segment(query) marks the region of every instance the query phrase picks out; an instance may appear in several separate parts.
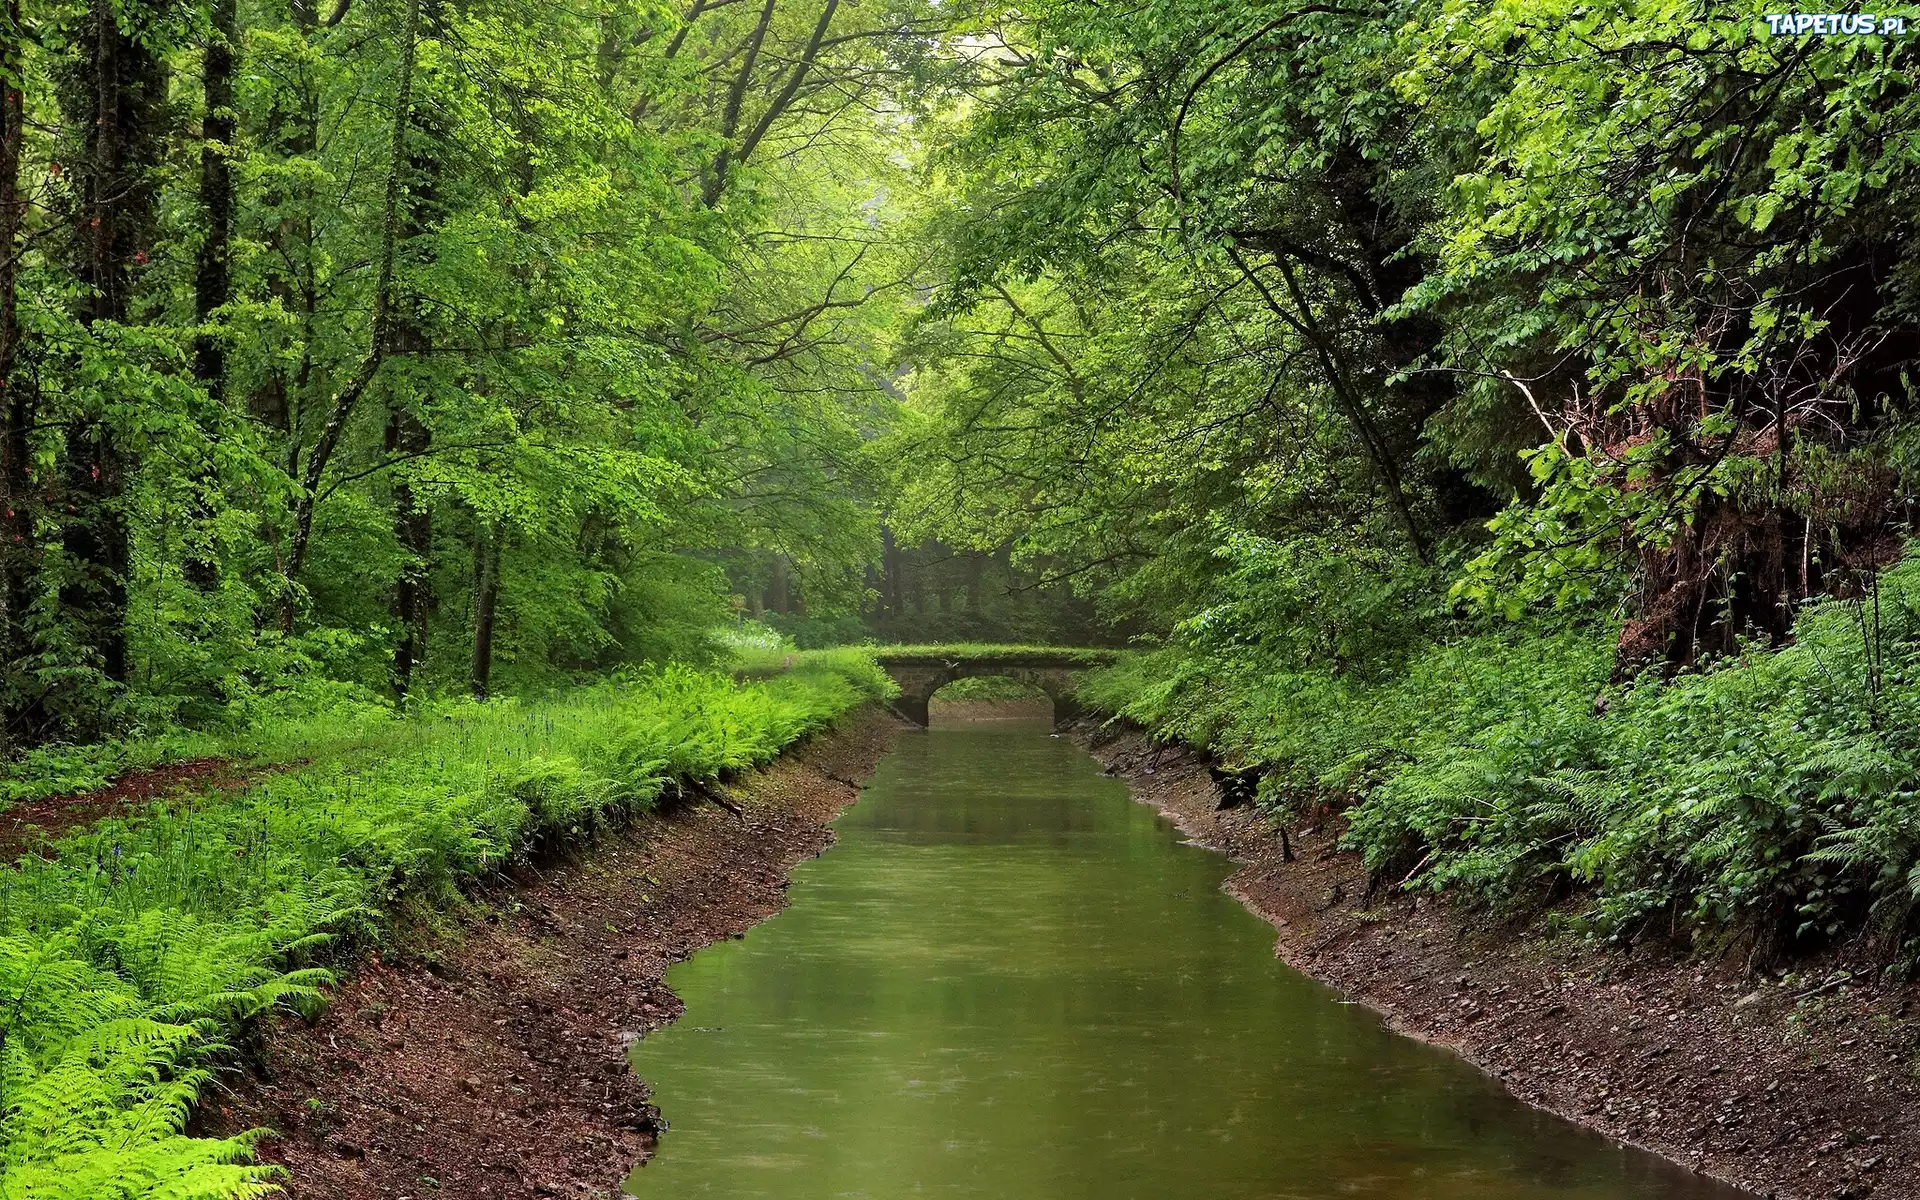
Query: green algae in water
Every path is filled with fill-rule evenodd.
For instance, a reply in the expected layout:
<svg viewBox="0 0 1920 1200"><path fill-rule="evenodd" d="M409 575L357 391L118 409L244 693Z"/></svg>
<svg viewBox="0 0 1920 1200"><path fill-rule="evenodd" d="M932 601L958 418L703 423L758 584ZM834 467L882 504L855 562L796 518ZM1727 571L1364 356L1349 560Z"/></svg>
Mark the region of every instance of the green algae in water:
<svg viewBox="0 0 1920 1200"><path fill-rule="evenodd" d="M633 1173L627 1189L644 1200L941 1196L1036 1200L1733 1200L1741 1194L1525 1106L1456 1058L1385 1031L1376 1017L1275 961L1272 931L1218 888L1231 866L1180 836L1071 744L1033 726L974 725L905 736L858 805L838 822L839 846L795 874L791 908L744 939L705 950L668 974L687 1014L634 1048L633 1059L670 1123L654 1162Z"/></svg>

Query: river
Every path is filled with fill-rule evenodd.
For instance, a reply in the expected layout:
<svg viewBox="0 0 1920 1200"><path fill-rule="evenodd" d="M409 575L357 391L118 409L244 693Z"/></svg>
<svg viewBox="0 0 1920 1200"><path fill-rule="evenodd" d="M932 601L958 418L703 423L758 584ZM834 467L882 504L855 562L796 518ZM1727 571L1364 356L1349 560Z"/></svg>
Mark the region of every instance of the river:
<svg viewBox="0 0 1920 1200"><path fill-rule="evenodd" d="M837 822L837 847L795 873L790 908L743 939L708 948L668 973L687 1013L633 1048L633 1060L670 1124L654 1161L632 1175L627 1190L644 1200L941 1196L1042 1200L1730 1200L1744 1195L1523 1105L1456 1057L1386 1031L1377 1017L1275 960L1272 930L1218 887L1231 868L1099 773L1091 758L1041 725L977 722L903 736L857 804Z"/></svg>

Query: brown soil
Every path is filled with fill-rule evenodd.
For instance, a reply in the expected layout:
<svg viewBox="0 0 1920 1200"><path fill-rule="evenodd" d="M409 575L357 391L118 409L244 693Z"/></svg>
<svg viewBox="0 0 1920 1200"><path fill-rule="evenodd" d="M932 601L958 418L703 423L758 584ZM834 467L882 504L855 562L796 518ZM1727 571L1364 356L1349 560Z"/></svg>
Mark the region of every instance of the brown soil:
<svg viewBox="0 0 1920 1200"><path fill-rule="evenodd" d="M1920 1197L1920 1026L1911 1016L1920 1000L1917 987L1877 987L1873 968L1823 962L1787 976L1753 976L1739 963L1718 965L1642 952L1631 954L1500 925L1441 900L1394 895L1362 908L1367 876L1356 856L1337 847L1338 826L1288 829L1294 861L1287 861L1275 826L1245 809L1218 811L1220 795L1202 760L1177 747L1158 753L1141 734L1082 731L1096 758L1196 840L1230 854L1241 867L1224 886L1277 929L1279 957L1380 1012L1394 1029L1446 1047L1498 1078L1519 1098L1763 1196L1786 1198Z"/></svg>
<svg viewBox="0 0 1920 1200"><path fill-rule="evenodd" d="M142 808L153 800L185 794L238 790L268 771L284 770L295 763L248 769L227 759L210 757L187 760L126 772L101 789L92 792L51 796L15 804L0 813L0 861L12 862L21 852L41 845L77 827Z"/></svg>
<svg viewBox="0 0 1920 1200"><path fill-rule="evenodd" d="M263 1159L286 1166L294 1197L613 1197L629 1171L652 1153L659 1124L646 1087L627 1067L627 1044L679 1016L681 1004L661 981L666 968L712 942L738 936L784 907L789 868L831 845L829 821L847 805L903 724L871 708L742 782L716 801L692 800L597 838L565 862L550 864L485 903L458 936L434 938L432 950L396 960L372 960L343 982L326 1014L312 1027L291 1023L266 1037L252 1072L203 1109L199 1124L206 1133L266 1126L281 1132L261 1146Z"/></svg>

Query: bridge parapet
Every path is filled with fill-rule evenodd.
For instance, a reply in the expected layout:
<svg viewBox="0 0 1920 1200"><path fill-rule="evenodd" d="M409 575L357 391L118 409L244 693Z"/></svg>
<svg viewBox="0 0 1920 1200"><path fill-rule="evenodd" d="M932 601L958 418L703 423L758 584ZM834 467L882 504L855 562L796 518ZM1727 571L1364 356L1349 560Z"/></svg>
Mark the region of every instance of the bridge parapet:
<svg viewBox="0 0 1920 1200"><path fill-rule="evenodd" d="M901 715L924 727L930 723L929 701L941 688L958 679L991 676L1006 677L1039 688L1053 702L1055 725L1064 725L1080 713L1071 693L1078 674L1111 664L1118 656L1116 651L1075 648L968 646L889 647L876 653L876 661L900 687L901 695L893 704Z"/></svg>

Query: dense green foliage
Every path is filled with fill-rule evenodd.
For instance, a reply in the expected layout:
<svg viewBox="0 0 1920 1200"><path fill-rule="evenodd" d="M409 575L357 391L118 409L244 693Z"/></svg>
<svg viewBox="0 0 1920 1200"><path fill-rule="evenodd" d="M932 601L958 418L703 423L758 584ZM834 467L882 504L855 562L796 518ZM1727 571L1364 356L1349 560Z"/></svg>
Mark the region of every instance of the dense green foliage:
<svg viewBox="0 0 1920 1200"><path fill-rule="evenodd" d="M916 4L616 4L600 10L431 0L139 3L20 0L0 15L6 87L0 118L0 725L6 749L178 720L202 722L289 673L318 673L396 695L541 687L625 663L701 656L736 591L776 564L822 610L857 611L876 541L879 473L862 446L897 405L876 376L906 294L905 251L889 234L907 158L878 98L903 77L924 75L932 9Z"/></svg>
<svg viewBox="0 0 1920 1200"><path fill-rule="evenodd" d="M1527 906L1580 888L1595 928L1625 938L1695 932L1756 936L1770 952L1842 934L1868 920L1894 951L1911 932L1920 862L1920 743L1914 733L1920 696L1920 559L1890 570L1867 603L1827 601L1803 612L1790 645L1774 651L1757 646L1692 673L1607 689L1610 655L1591 629L1550 632L1534 627L1463 630L1420 646L1392 669L1369 675L1313 670L1273 671L1229 654L1186 648L1140 657L1089 681L1082 699L1217 751L1231 763L1262 767L1261 800L1292 819L1328 803L1349 804L1350 834L1381 883L1436 889L1456 887L1504 904Z"/></svg>
<svg viewBox="0 0 1920 1200"><path fill-rule="evenodd" d="M932 452L910 462L901 484L935 531L957 544L1010 538L1106 598L1109 613L1161 628L1206 606L1242 534L1286 544L1294 555L1449 564L1459 597L1514 613L1534 602L1627 607L1630 659L1685 664L1751 630L1783 636L1797 601L1898 556L1888 528L1906 512L1906 359L1915 301L1905 203L1915 184L1910 49L1896 39L1772 39L1755 12L1729 5L1256 5L1183 0L1133 10L1066 0L1007 12L932 161L946 202L925 219L949 282L905 344L921 419L896 436Z"/></svg>
<svg viewBox="0 0 1920 1200"><path fill-rule="evenodd" d="M844 657L831 666L810 663L768 682L742 685L680 667L616 680L542 704L455 702L403 719L370 705L354 717L360 747L263 780L241 792L97 824L24 861L0 886L0 983L8 997L0 1078L7 1108L0 1129L0 1194L10 1197L225 1196L257 1195L272 1173L246 1164L248 1139L220 1143L179 1135L188 1106L234 1039L277 1004L315 1004L344 945L378 935L403 902L445 907L463 883L555 839L579 836L601 823L650 808L666 789L696 787L761 763L857 704L887 694L887 680L870 662ZM342 715L335 712L308 731L308 746L336 743Z"/></svg>
<svg viewBox="0 0 1920 1200"><path fill-rule="evenodd" d="M1285 820L1339 806L1380 887L1458 888L1515 910L1557 903L1594 929L1788 953L1868 931L1903 959L1920 890L1918 565L1904 556L1914 514L1920 111L1913 39L1772 37L1756 5L1662 0L1167 0L649 2L594 9L443 0L6 0L0 44L0 724L7 800L96 786L123 768L188 754L316 763L204 810L157 814L74 834L7 884L0 970L21 998L4 1041L5 1188L23 1195L116 1161L124 1194L240 1195L265 1184L244 1147L174 1136L220 1040L276 1003L312 1003L319 940L376 927L399 895L433 897L535 843L766 755L886 683L861 640L902 661L1055 658L1054 642L1141 648L1087 683L1087 698L1261 775L1260 798ZM540 693L622 673L547 704L454 700Z"/></svg>
<svg viewBox="0 0 1920 1200"><path fill-rule="evenodd" d="M929 98L927 202L916 223L941 282L900 343L910 409L889 435L904 530L958 547L1014 546L1012 560L1069 582L1150 651L1089 682L1084 698L1262 775L1261 800L1288 817L1342 806L1379 887L1453 887L1514 908L1559 901L1607 933L1758 943L1757 961L1871 930L1889 957L1906 957L1920 880L1908 701L1914 565L1901 562L1915 495L1912 348L1920 343L1915 46L1911 39L1774 37L1752 4L1403 1L1338 5L1169 0L1131 6L1049 0L991 13L964 79Z"/></svg>
<svg viewBox="0 0 1920 1200"><path fill-rule="evenodd" d="M719 665L731 606L772 571L823 615L858 612L878 545L883 474L863 444L898 408L879 371L908 298L909 254L891 234L910 155L885 95L940 72L925 56L945 15L929 4L619 3L593 9L427 0L9 0L0 16L0 737L6 801L97 787L122 770L193 755L302 766L231 795L94 825L22 859L0 889L0 1195L242 1197L268 1188L247 1144L181 1137L189 1106L235 1039L276 1006L309 1004L347 946L382 929L403 900L431 906L510 858L769 756L889 684L867 658L841 653L747 685L684 664Z"/></svg>

